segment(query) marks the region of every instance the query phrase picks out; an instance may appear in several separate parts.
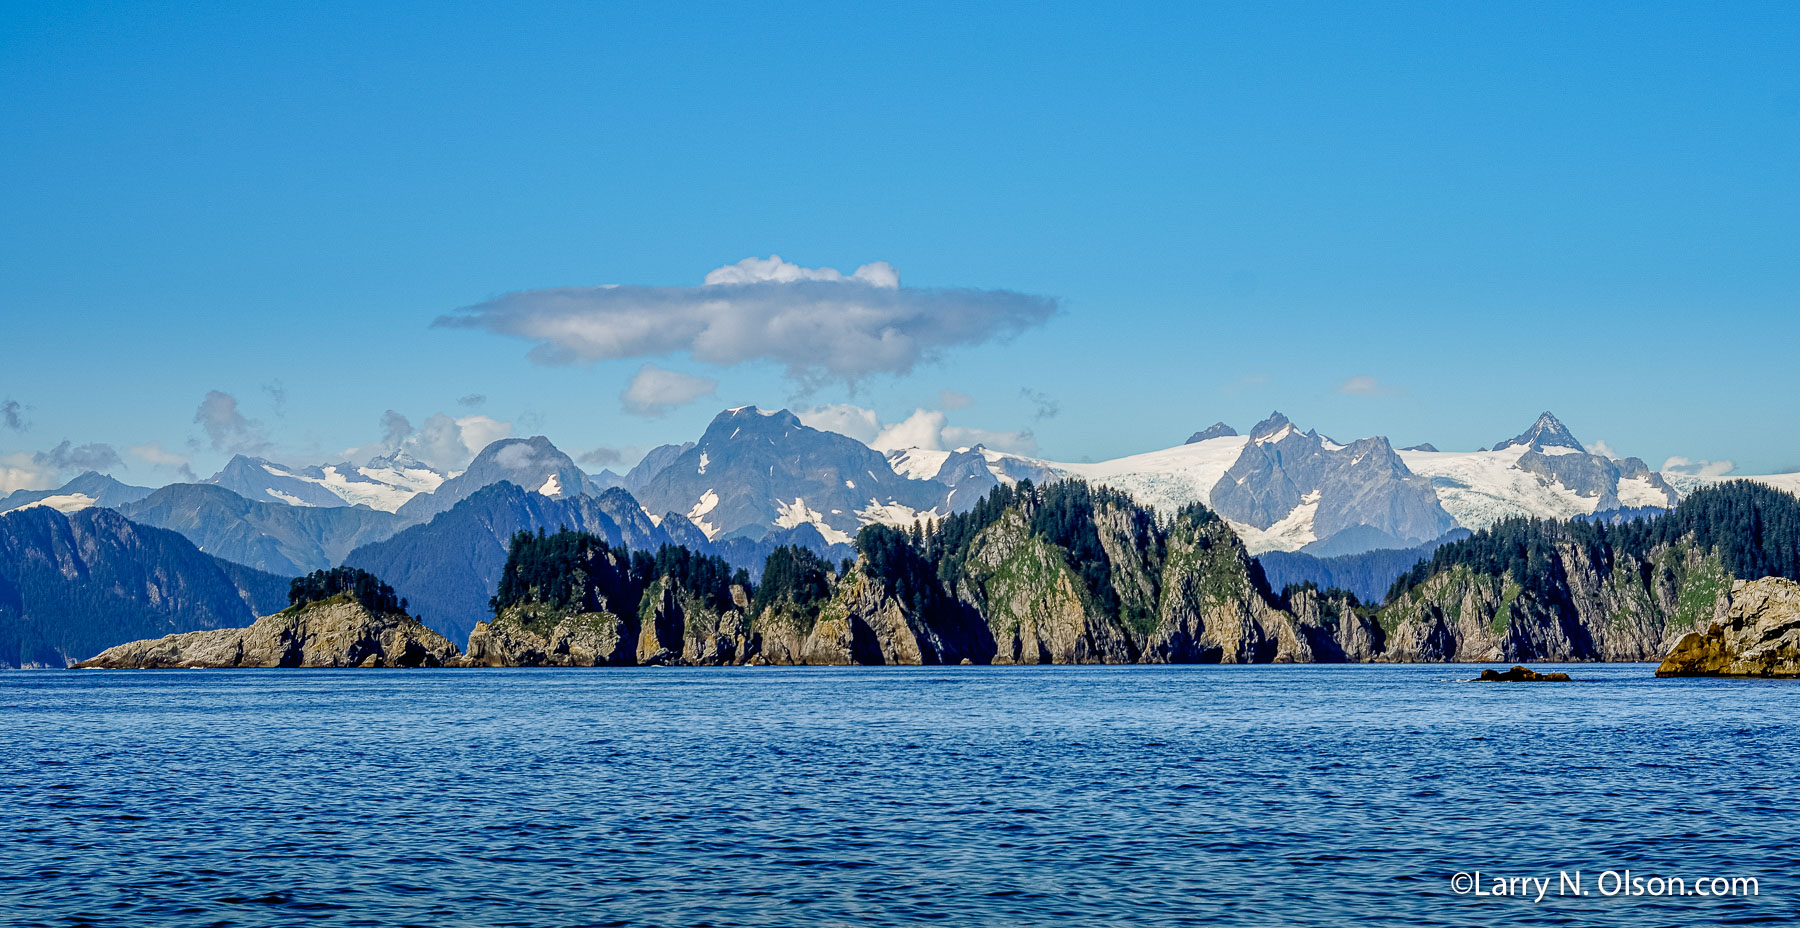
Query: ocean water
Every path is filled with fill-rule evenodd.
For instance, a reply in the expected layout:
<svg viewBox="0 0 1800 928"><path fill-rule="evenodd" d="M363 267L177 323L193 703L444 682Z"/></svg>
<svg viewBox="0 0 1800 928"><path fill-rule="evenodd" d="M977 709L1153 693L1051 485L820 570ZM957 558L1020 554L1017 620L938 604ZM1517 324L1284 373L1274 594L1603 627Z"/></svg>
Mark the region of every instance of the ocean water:
<svg viewBox="0 0 1800 928"><path fill-rule="evenodd" d="M1684 925L1788 922L1800 911L1800 683L1654 679L1651 665L1569 665L1570 685L1478 684L1467 665L1362 666L139 672L0 673L0 924L161 926L966 925ZM1630 895L1630 877L1755 878L1756 896ZM1456 893L1453 874L1550 879L1545 897ZM1558 874L1577 871L1587 895L1559 894Z"/></svg>

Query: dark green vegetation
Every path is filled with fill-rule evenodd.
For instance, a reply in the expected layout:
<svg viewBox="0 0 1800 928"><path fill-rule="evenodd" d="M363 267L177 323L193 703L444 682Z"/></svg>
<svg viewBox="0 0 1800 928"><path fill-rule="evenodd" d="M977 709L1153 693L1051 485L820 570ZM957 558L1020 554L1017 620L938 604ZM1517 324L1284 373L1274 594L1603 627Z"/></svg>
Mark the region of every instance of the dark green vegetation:
<svg viewBox="0 0 1800 928"><path fill-rule="evenodd" d="M684 547L664 545L655 552L630 552L590 533L566 530L550 534L539 532L519 531L511 537L506 561L489 608L496 617L513 607L523 605L542 607L549 612L567 614L609 612L620 615L637 614L646 591L659 579L672 579L691 599L719 613L732 609L731 585L750 585L746 571L733 571L721 557L694 553Z"/></svg>
<svg viewBox="0 0 1800 928"><path fill-rule="evenodd" d="M808 549L785 545L772 552L764 563L761 582L755 587L751 597L752 614L761 614L772 608L799 618L801 628L810 629L824 602L830 598L835 577L826 561Z"/></svg>
<svg viewBox="0 0 1800 928"><path fill-rule="evenodd" d="M1397 579L1387 594L1390 603L1434 576L1461 566L1487 576L1509 578L1523 590L1542 596L1557 596L1568 580L1560 549L1578 550L1605 578L1627 556L1640 564L1651 561L1655 550L1686 542L1719 557L1727 574L1740 580L1773 576L1800 580L1800 498L1761 485L1739 481L1697 491L1666 515L1611 524L1585 520L1567 522L1520 519L1505 520L1466 539L1443 546Z"/></svg>
<svg viewBox="0 0 1800 928"><path fill-rule="evenodd" d="M548 499L505 483L485 488L434 520L354 553L346 566L312 572L291 582L210 557L184 538L96 508L69 516L39 507L0 516L0 665L57 665L132 639L249 623L258 615L342 596L379 613L418 610L455 636L477 620L519 607L535 625L577 614L619 616L613 663L655 652L674 660L830 662L834 654L854 662L1400 660L1558 659L1637 660L1658 656L1673 635L1705 622L1733 579L1800 578L1800 498L1752 483L1736 482L1696 492L1667 515L1557 521L1511 520L1439 548L1400 575L1379 607L1367 596L1285 578L1277 595L1224 520L1200 504L1162 518L1121 492L1072 481L1041 484L996 487L966 512L906 527L864 526L854 541L855 560L837 561L839 551L759 540L764 556L735 566L702 536L682 535L703 549L675 543L621 491L569 500ZM465 601L477 596L482 608L469 616Z"/></svg>
<svg viewBox="0 0 1800 928"><path fill-rule="evenodd" d="M298 609L308 605L341 597L357 603L370 612L381 615L406 613L408 602L396 595L392 587L366 571L349 567L338 567L326 570L319 570L290 581L288 595L289 609Z"/></svg>

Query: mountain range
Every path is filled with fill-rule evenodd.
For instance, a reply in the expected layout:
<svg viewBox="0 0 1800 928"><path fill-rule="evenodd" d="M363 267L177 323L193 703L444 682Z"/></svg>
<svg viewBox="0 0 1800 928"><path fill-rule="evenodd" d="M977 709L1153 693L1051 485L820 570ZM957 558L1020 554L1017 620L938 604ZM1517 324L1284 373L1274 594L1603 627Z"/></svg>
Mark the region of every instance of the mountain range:
<svg viewBox="0 0 1800 928"><path fill-rule="evenodd" d="M783 544L805 548L833 563L855 555L852 540L866 524L912 527L968 511L997 488L1075 479L1124 491L1166 519L1195 502L1218 514L1251 555L1265 555L1273 578L1351 588L1366 600L1447 539L1515 517L1613 519L1667 510L1693 491L1720 480L1654 472L1640 460L1590 452L1549 412L1515 437L1472 451L1440 451L1427 444L1399 450L1379 435L1344 443L1296 425L1277 412L1246 431L1219 422L1174 447L1097 463L1059 462L984 448L874 450L853 438L811 427L788 411L743 407L719 413L696 441L659 446L626 474L589 474L545 437L505 439L487 446L461 473L437 471L398 451L363 463L294 467L240 455L207 481L151 489L88 472L53 490L18 491L0 500L0 511L72 514L112 509L135 525L175 531L204 555L281 578L348 563L376 572L412 600L429 620L456 639L483 617L512 532L577 528L636 551L677 544L760 575L765 557ZM1800 475L1750 478L1779 488L1800 490Z"/></svg>
<svg viewBox="0 0 1800 928"><path fill-rule="evenodd" d="M1223 516L1253 554L1282 550L1326 557L1419 547L1457 528L1476 530L1508 517L1574 518L1623 509L1670 508L1690 491L1720 479L1658 473L1638 459L1591 452L1550 412L1513 438L1473 451L1440 451L1428 443L1398 450L1380 435L1344 443L1296 425L1277 411L1245 432L1219 422L1173 447L1095 463L1060 462L984 448L874 450L853 438L807 426L792 412L743 407L720 412L696 441L658 446L625 475L588 473L544 437L505 439L488 446L460 474L435 470L398 450L363 463L293 467L239 455L205 482L260 505L373 512L392 516L292 516L194 494L184 497L195 512L175 513L166 494L156 505L144 502L155 491L89 472L54 490L18 491L0 501L0 512L35 504L72 512L92 506L131 508L150 523L178 529L206 548L278 572L338 562L347 549L429 521L485 487L506 481L550 499L596 496L617 487L633 495L652 522L678 515L711 542L762 538L810 525L826 545L848 543L863 524L905 525L966 510L996 486L1074 478L1124 490L1166 515L1197 501ZM1777 487L1800 488L1800 474L1753 478Z"/></svg>

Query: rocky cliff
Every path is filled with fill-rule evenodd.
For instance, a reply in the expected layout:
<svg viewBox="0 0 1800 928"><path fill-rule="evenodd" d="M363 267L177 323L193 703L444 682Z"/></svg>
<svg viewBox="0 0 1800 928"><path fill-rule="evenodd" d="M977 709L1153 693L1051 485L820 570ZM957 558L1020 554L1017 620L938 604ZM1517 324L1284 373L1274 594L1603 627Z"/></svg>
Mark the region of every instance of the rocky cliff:
<svg viewBox="0 0 1800 928"><path fill-rule="evenodd" d="M1693 631L1682 636L1656 671L1658 676L1800 677L1800 584L1782 578L1767 578L1754 581L1737 581L1718 599L1714 617L1705 631Z"/></svg>
<svg viewBox="0 0 1800 928"><path fill-rule="evenodd" d="M1376 659L1391 661L1647 661L1664 655L1672 642L1713 612L1715 600L1730 582L1718 557L1688 542L1662 547L1642 557L1605 551L1606 558L1583 546L1561 542L1540 571L1521 580L1458 565L1401 594L1380 611L1386 642Z"/></svg>
<svg viewBox="0 0 1800 928"><path fill-rule="evenodd" d="M457 662L457 647L415 619L402 613L374 613L349 596L340 596L262 617L246 628L227 628L188 632L115 646L73 667L116 669L246 668L437 667Z"/></svg>

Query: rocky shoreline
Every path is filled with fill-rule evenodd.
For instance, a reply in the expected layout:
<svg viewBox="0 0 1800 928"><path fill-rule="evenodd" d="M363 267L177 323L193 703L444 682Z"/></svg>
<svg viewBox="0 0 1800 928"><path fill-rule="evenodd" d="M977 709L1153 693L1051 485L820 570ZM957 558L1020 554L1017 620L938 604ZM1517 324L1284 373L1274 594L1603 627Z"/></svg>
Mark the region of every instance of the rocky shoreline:
<svg viewBox="0 0 1800 928"><path fill-rule="evenodd" d="M1800 678L1800 584L1780 578L1767 578L1754 581L1737 581L1718 600L1715 619L1704 632L1692 632L1680 638L1656 672L1659 677L1717 676L1721 677Z"/></svg>

